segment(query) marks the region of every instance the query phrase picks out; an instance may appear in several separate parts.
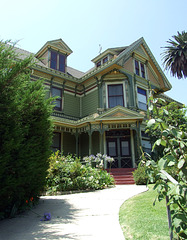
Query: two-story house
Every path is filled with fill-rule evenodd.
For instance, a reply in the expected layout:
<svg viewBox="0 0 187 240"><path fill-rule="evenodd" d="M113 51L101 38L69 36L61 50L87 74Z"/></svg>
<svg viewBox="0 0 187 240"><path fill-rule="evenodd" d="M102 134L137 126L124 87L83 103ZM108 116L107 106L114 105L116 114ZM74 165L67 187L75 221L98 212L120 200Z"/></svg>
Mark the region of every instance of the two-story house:
<svg viewBox="0 0 187 240"><path fill-rule="evenodd" d="M100 54L93 59L94 67L85 73L67 66L68 57L73 51L60 39L47 42L34 56L39 60L33 69L31 79L34 80L41 78L45 80L45 86L49 96L57 96L54 111L52 115L55 125L53 143L52 149L58 149L65 154L71 153L81 157L99 153L106 154L115 158L114 167L118 168L135 167L140 154L140 145L147 151L150 151L151 147L149 139L145 133L145 121L147 106L147 100L149 96L149 86L159 94L169 90L171 86L143 38L140 38L129 46L113 48L110 48ZM25 56L29 53L20 49L16 50ZM167 97L162 94L162 97Z"/></svg>

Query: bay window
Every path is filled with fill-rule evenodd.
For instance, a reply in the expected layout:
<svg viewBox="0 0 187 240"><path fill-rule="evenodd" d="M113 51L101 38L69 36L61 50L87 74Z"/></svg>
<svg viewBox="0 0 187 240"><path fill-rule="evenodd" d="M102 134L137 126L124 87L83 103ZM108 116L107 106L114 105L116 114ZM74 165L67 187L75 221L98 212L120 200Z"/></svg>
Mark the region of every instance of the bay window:
<svg viewBox="0 0 187 240"><path fill-rule="evenodd" d="M117 105L124 106L124 97L123 84L111 84L113 85L108 85L108 107L111 108L117 106Z"/></svg>

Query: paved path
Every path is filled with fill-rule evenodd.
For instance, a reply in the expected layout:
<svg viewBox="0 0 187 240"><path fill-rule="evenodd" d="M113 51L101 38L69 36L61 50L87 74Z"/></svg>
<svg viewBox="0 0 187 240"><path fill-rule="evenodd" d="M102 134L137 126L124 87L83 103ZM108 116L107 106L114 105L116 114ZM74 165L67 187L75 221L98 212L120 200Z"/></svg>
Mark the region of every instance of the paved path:
<svg viewBox="0 0 187 240"><path fill-rule="evenodd" d="M60 239L72 240L125 240L119 224L119 209L123 202L129 198L146 190L146 186L126 185L118 185L117 187L92 192L71 194L58 196L49 196L41 197L40 203L35 207L34 211L35 211L42 215L46 212L50 212L52 216L51 221L41 222L39 217L30 211L20 215L15 218L0 221L0 240L62 240Z"/></svg>

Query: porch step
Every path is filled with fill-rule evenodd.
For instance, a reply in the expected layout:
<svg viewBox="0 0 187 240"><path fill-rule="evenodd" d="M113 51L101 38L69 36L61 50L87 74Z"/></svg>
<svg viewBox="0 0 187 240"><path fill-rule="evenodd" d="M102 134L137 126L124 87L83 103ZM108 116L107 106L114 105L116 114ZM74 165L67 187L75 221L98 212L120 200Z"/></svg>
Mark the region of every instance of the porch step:
<svg viewBox="0 0 187 240"><path fill-rule="evenodd" d="M136 168L112 168L111 171L108 169L107 168L107 172L109 172L113 177L115 181L116 186L117 185L134 184L135 184L134 177L133 179L133 174L132 174L135 169Z"/></svg>

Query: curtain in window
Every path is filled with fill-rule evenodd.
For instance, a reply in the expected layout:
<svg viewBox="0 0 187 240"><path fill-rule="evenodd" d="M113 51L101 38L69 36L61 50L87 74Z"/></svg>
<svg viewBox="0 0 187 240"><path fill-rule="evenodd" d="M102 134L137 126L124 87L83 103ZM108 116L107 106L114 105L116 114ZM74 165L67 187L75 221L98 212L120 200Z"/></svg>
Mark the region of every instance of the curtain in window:
<svg viewBox="0 0 187 240"><path fill-rule="evenodd" d="M124 106L123 88L123 85L121 84L117 84L119 85L109 85L108 88L108 100L109 108L111 108L117 106L117 105Z"/></svg>

